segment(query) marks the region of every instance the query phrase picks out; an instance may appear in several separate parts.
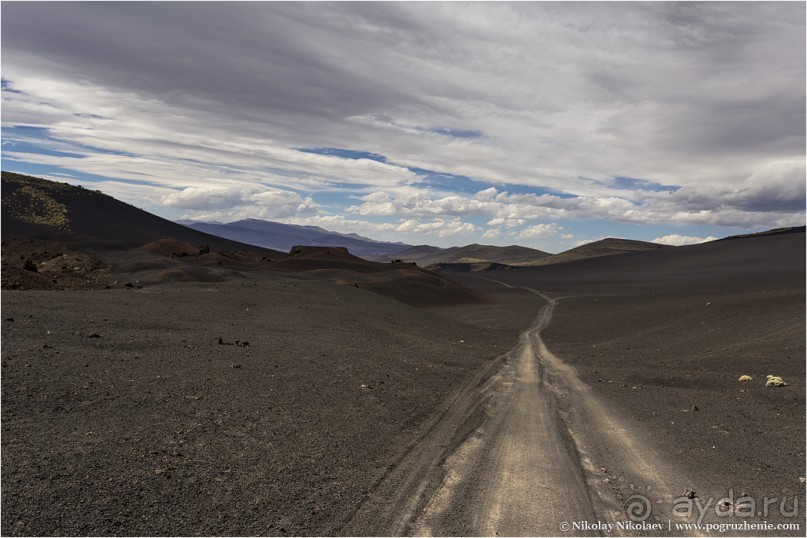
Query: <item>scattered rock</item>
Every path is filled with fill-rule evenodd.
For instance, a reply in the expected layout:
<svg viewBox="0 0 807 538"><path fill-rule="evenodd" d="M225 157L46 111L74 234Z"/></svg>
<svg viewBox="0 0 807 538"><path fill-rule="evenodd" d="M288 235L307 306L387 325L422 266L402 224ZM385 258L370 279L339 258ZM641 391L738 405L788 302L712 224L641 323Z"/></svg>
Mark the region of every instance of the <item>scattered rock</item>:
<svg viewBox="0 0 807 538"><path fill-rule="evenodd" d="M241 347L250 347L251 345L249 342L245 341L236 340L234 343L230 342L225 342L222 337L218 337L217 341L218 345L233 345Z"/></svg>
<svg viewBox="0 0 807 538"><path fill-rule="evenodd" d="M93 333L86 337L89 338L100 338L101 336L97 333Z"/></svg>
<svg viewBox="0 0 807 538"><path fill-rule="evenodd" d="M751 376L747 375L741 375L738 381L741 382L749 382L753 380L753 379Z"/></svg>
<svg viewBox="0 0 807 538"><path fill-rule="evenodd" d="M239 369L243 366L239 363L233 363L232 362L231 367L235 369Z"/></svg>
<svg viewBox="0 0 807 538"><path fill-rule="evenodd" d="M784 382L781 377L770 375L767 376L766 386L770 387L773 386L777 387L780 386L787 386L787 383Z"/></svg>

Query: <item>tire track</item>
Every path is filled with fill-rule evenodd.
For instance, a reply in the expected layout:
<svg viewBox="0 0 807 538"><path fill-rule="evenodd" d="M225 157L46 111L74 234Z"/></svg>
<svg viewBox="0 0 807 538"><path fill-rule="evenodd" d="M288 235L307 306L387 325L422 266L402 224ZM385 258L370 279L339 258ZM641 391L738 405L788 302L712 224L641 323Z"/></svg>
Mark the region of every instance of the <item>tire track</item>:
<svg viewBox="0 0 807 538"><path fill-rule="evenodd" d="M420 439L384 477L342 532L355 535L498 535L509 536L598 535L598 529L565 529L562 524L573 522L608 523L615 526L609 534L620 534L615 523L630 521L666 521L670 516L671 500L692 485L689 479L657 452L645 435L629 427L601 403L573 369L552 353L541 338L541 331L548 326L559 299L530 288L523 288L546 301L532 326L521 333L517 346L503 356L486 364L461 390ZM648 500L630 520L625 508L638 500Z"/></svg>
<svg viewBox="0 0 807 538"><path fill-rule="evenodd" d="M486 421L462 447L445 462L446 479L416 521L413 530L416 535L503 535L508 536L557 535L563 521L595 521L595 514L575 451L559 426L554 396L547 384L547 373L538 360L534 336L550 322L554 300L549 299L531 328L523 332L518 345L511 353L511 359L492 379L481 395L489 402L486 408Z"/></svg>

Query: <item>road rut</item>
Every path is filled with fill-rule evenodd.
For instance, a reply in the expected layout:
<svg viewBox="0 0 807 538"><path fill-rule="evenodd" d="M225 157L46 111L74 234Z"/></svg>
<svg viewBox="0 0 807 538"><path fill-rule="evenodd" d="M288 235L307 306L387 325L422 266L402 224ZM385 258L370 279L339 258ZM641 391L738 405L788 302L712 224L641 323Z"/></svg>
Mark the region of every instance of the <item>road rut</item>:
<svg viewBox="0 0 807 538"><path fill-rule="evenodd" d="M667 522L673 497L680 496L690 484L689 479L670 464L640 430L629 427L600 402L573 369L552 353L541 339L541 331L549 325L558 300L536 290L524 288L546 301L533 325L522 333L517 346L504 356L490 362L465 385L423 436L382 480L343 531L350 534L397 535L535 536L604 534L598 524L611 524L608 534L636 534L618 530L617 522Z"/></svg>

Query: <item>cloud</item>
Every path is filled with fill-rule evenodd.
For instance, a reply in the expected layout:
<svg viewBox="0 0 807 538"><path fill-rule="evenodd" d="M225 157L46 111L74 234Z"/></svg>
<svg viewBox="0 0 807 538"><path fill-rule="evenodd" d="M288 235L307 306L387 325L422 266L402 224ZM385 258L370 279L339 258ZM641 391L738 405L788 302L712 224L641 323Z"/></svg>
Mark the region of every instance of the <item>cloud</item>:
<svg viewBox="0 0 807 538"><path fill-rule="evenodd" d="M238 220L252 214L261 218L283 218L314 211L312 198L303 199L298 193L262 187L257 185L241 184L243 185L191 187L165 195L161 200L164 205L193 211L184 217L199 220Z"/></svg>
<svg viewBox="0 0 807 538"><path fill-rule="evenodd" d="M703 237L695 237L672 234L661 237L652 240L652 242L662 244L675 246L679 246L702 243L717 240L718 238L713 236Z"/></svg>
<svg viewBox="0 0 807 538"><path fill-rule="evenodd" d="M401 222L394 231L406 233L423 233L436 235L438 237L447 237L462 234L470 234L479 231L479 228L471 223L463 222L457 219L438 219L431 221L423 222L418 219L412 219Z"/></svg>
<svg viewBox="0 0 807 538"><path fill-rule="evenodd" d="M788 226L804 222L805 6L801 3L447 3L427 5L416 3L118 3L106 4L13 2L3 6L3 105L4 163L33 164L70 175L114 180L124 200L168 200L173 208L244 215L290 215L295 199L267 191L264 202L248 198L262 189L298 193L301 200L325 192L349 193L354 201L326 209L391 224L475 221L515 233L540 221L598 220L628 223L744 227ZM481 186L475 193L448 179L436 188L421 171L468 178ZM203 189L216 189L235 206L215 208ZM231 181L258 186L252 195L229 190ZM67 153L40 154L31 147L54 146ZM20 127L39 127L41 135L24 134Z"/></svg>
<svg viewBox="0 0 807 538"><path fill-rule="evenodd" d="M555 235L559 229L556 224L538 224L527 227L520 232L519 236L523 238L532 237L545 237Z"/></svg>
<svg viewBox="0 0 807 538"><path fill-rule="evenodd" d="M792 160L790 161L773 161L765 164L745 179L742 186L737 192L730 195L731 202L737 207L747 210L766 211L803 211L805 207L805 190L807 186L805 182L805 162Z"/></svg>
<svg viewBox="0 0 807 538"><path fill-rule="evenodd" d="M494 228L490 228L482 234L482 237L486 239L492 239L497 237L501 234L501 230Z"/></svg>
<svg viewBox="0 0 807 538"><path fill-rule="evenodd" d="M344 233L364 233L371 234L375 237L386 240L393 240L386 234L394 230L397 225L392 223L382 223L363 220L349 219L341 215L330 215L319 213L310 215L302 214L284 218L278 218L277 220L284 223L308 226L318 226L333 231Z"/></svg>
<svg viewBox="0 0 807 538"><path fill-rule="evenodd" d="M186 209L204 210L230 208L236 205L241 205L247 203L254 191L253 189L217 187L190 187L170 194L163 197L163 203L170 206Z"/></svg>
<svg viewBox="0 0 807 538"><path fill-rule="evenodd" d="M38 74L28 74L28 68L24 66L18 85L27 91L23 94L4 95L4 126L46 127L46 137L19 136L13 131L4 133L12 142L57 145L70 152L69 156L44 155L10 149L3 158L38 164L58 166L82 173L165 184L169 186L201 186L208 180L227 179L234 174L247 176L257 181L272 181L285 186L326 189L354 186L359 189L366 185L393 187L419 181L419 176L408 168L367 158L351 159L302 151L253 133L245 126L226 128L239 122L221 116L214 107L210 110L177 109L170 103L158 98L146 99L127 90L103 88L72 80L54 80ZM42 114L31 116L35 110L43 110ZM100 116L85 111L101 112Z"/></svg>
<svg viewBox="0 0 807 538"><path fill-rule="evenodd" d="M796 225L803 221L803 213L799 209L799 186L792 186L788 189L768 188L765 182L747 179L744 184L750 186L734 192L693 187L673 192L646 192L642 199L634 200L614 196L602 197L579 196L575 197L546 194L509 194L492 187L470 195L445 194L435 191L410 189L394 193L374 192L360 198L361 203L345 208L349 212L369 216L462 217L480 215L489 217L487 225L493 227L516 228L537 219L598 219L645 225L667 222L677 224L736 226L747 228L766 225L783 226ZM778 206L770 202L774 196L778 196Z"/></svg>

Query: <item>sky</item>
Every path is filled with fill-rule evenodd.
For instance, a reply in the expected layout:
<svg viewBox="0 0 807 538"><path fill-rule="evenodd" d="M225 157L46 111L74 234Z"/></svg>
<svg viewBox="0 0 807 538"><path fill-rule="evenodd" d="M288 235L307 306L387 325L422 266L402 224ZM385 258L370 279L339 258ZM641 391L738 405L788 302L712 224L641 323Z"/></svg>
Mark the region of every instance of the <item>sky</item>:
<svg viewBox="0 0 807 538"><path fill-rule="evenodd" d="M490 2L178 2L2 2L2 168L99 190L164 218L228 222L249 218L308 225L385 240L447 247L472 243L527 246L554 253L605 237L620 237L680 245L805 222L805 2L610 3Z"/></svg>

